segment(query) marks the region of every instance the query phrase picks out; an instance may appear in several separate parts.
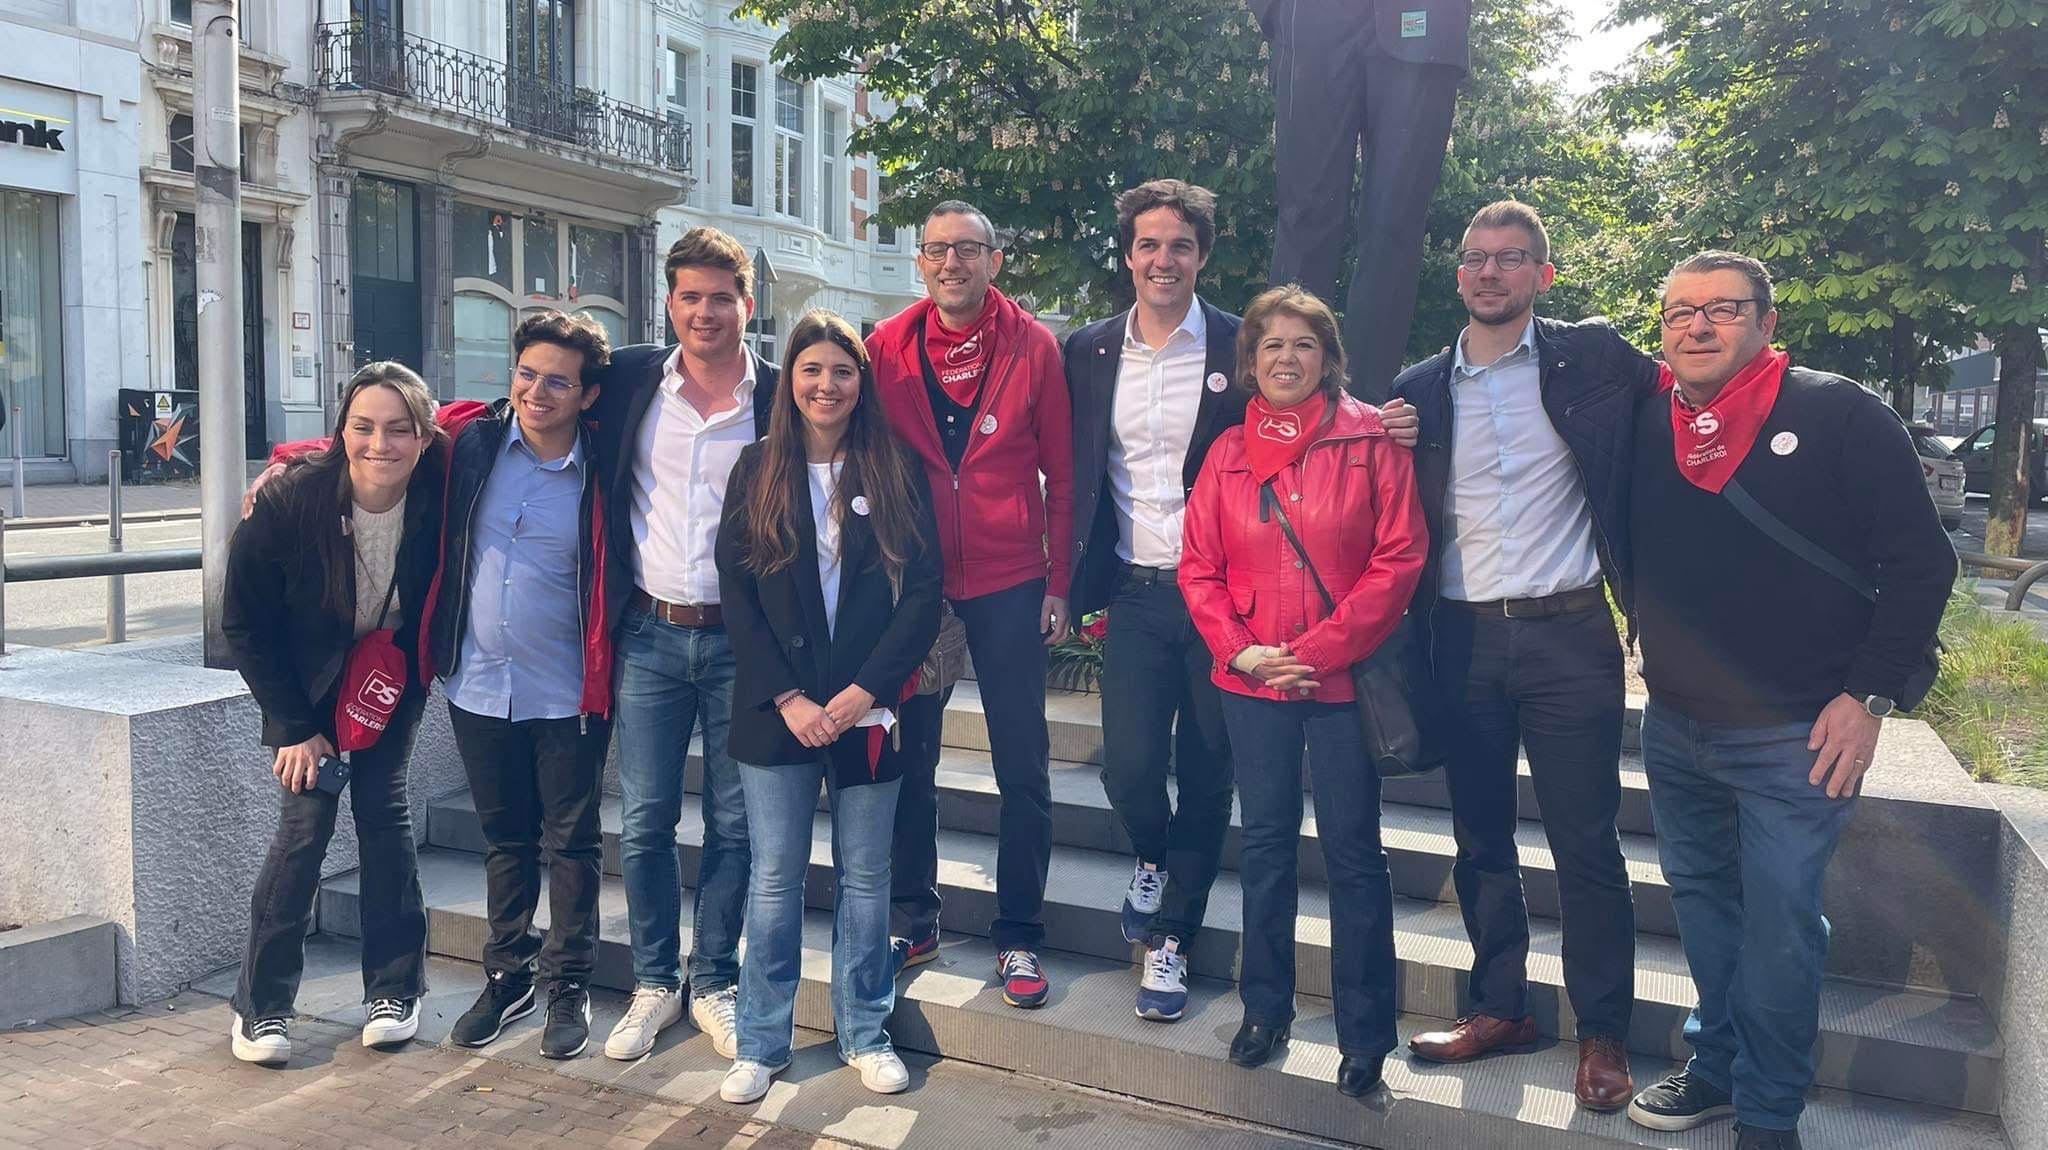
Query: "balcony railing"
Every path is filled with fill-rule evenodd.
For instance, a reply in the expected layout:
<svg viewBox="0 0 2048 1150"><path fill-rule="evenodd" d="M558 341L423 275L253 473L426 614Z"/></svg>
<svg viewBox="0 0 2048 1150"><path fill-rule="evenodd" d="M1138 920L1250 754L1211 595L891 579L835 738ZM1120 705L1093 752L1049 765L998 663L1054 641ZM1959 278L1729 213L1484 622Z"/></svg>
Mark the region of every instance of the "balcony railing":
<svg viewBox="0 0 2048 1150"><path fill-rule="evenodd" d="M587 90L538 79L514 66L372 22L346 21L321 24L317 29L315 88L324 93L379 92L483 122L585 147L615 158L687 175L691 170L691 125Z"/></svg>

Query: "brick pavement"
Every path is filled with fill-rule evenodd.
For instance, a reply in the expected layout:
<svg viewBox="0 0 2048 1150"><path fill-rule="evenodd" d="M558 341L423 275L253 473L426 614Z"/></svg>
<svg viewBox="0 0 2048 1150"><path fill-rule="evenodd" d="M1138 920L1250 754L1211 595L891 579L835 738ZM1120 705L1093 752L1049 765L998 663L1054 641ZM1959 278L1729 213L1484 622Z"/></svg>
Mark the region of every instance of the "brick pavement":
<svg viewBox="0 0 2048 1150"><path fill-rule="evenodd" d="M453 1049L414 1043L390 1053L363 1048L357 1028L301 1017L293 1026L294 1057L288 1068L270 1069L237 1062L227 1048L230 1007L219 998L190 992L168 1001L0 1033L0 1148L204 1148L210 1150L304 1147L314 1150L400 1150L422 1146L535 1146L550 1142L581 1150L853 1150L846 1143L728 1113L656 1099Z"/></svg>

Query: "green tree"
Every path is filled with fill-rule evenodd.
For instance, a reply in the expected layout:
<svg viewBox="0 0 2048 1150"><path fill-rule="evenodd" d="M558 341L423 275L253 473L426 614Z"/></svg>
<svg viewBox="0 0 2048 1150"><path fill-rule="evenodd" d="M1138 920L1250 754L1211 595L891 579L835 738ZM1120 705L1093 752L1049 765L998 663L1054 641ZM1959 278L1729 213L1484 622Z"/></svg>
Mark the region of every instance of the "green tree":
<svg viewBox="0 0 2048 1150"><path fill-rule="evenodd" d="M786 26L775 59L793 74L810 77L859 72L870 89L898 103L895 114L859 125L850 137L849 151L872 154L892 177L892 198L880 215L897 225L915 225L933 202L956 197L974 202L1013 234L1001 283L1038 306L1088 316L1108 315L1130 303L1131 288L1116 247L1113 199L1118 191L1149 178L1178 177L1210 188L1219 198L1218 238L1204 284L1220 300L1239 302L1263 285L1270 254L1272 219L1272 104L1259 28L1238 0L845 0L750 0L744 12Z"/></svg>
<svg viewBox="0 0 2048 1150"><path fill-rule="evenodd" d="M1704 6L1678 0L1619 0L1618 19L1656 21L1655 52L1603 97L1619 130L1656 134L1668 141L1661 174L1671 193L1671 231L1686 247L1727 246L1762 258L1779 282L1780 340L1806 362L1892 385L1895 395L1946 379L1945 351L1988 333L2004 357L1988 549L2014 555L2025 528L2024 436L2048 303L2048 0L1731 0Z"/></svg>

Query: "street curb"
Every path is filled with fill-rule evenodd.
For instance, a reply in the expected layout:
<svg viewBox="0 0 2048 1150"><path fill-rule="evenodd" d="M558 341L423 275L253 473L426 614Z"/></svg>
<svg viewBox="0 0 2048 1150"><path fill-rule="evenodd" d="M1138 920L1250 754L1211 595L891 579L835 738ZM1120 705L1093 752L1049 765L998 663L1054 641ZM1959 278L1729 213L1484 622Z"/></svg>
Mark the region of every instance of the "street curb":
<svg viewBox="0 0 2048 1150"><path fill-rule="evenodd" d="M8 531L107 525L109 517L106 513L88 515L33 517L7 520L5 526ZM201 518L201 510L193 509L124 512L123 525L172 522Z"/></svg>

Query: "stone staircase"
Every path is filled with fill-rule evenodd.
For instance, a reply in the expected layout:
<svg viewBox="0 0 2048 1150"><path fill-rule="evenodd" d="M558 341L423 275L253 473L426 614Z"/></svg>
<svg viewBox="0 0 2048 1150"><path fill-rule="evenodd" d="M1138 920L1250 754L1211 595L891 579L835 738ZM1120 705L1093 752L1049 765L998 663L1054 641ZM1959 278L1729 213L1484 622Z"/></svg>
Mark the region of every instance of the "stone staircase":
<svg viewBox="0 0 2048 1150"><path fill-rule="evenodd" d="M1337 1056L1330 1014L1327 897L1313 816L1301 828L1302 887L1296 935L1300 1012L1286 1057L1256 1071L1228 1065L1223 1052L1240 1016L1233 985L1241 919L1235 817L1204 930L1191 954L1190 1007L1181 1022L1166 1026L1134 1018L1134 951L1121 940L1116 913L1132 860L1099 785L1099 698L1057 693L1050 699L1055 845L1044 916L1053 999L1037 1012L1003 1005L986 936L994 910L996 793L976 685L963 682L948 709L940 775L940 884L944 901L942 958L902 980L891 1032L900 1048L1090 1087L1291 1133L1377 1147L1566 1148L1611 1146L1732 1147L1726 1123L1675 1136L1645 1131L1618 1115L1588 1115L1573 1102L1574 1022L1562 985L1555 876L1539 822L1522 823L1522 868L1532 913L1531 1008L1548 1040L1536 1053L1450 1068L1390 1058L1385 1092L1358 1102L1332 1088ZM2003 1042L1964 961L1929 959L1923 947L1847 947L1823 993L1818 1081L1801 1134L1813 1150L2005 1150L1998 1110ZM1455 850L1442 781L1428 776L1388 785L1382 825L1394 881L1402 1037L1457 1016L1470 956L1449 876ZM1638 912L1636 1003L1629 1045L1638 1082L1658 1078L1687 1053L1680 1031L1694 997L1657 858L1643 775L1632 748L1624 759L1621 829ZM432 801L421 862L434 953L475 962L486 938L481 834L468 794ZM810 872L799 1027L830 1030L831 834L820 804ZM629 990L631 973L617 851L618 800L607 797L598 985ZM1934 882L1873 892L1885 914L1939 926L1953 889ZM324 884L318 929L344 938L358 935L357 886L353 872ZM1944 814L1937 804L1865 798L1881 824ZM695 881L702 827L692 807L678 830L685 881ZM1537 817L1524 763L1522 817ZM1866 922L1873 913L1846 906L1839 921ZM1863 961L1859 956L1904 951L1913 958Z"/></svg>

